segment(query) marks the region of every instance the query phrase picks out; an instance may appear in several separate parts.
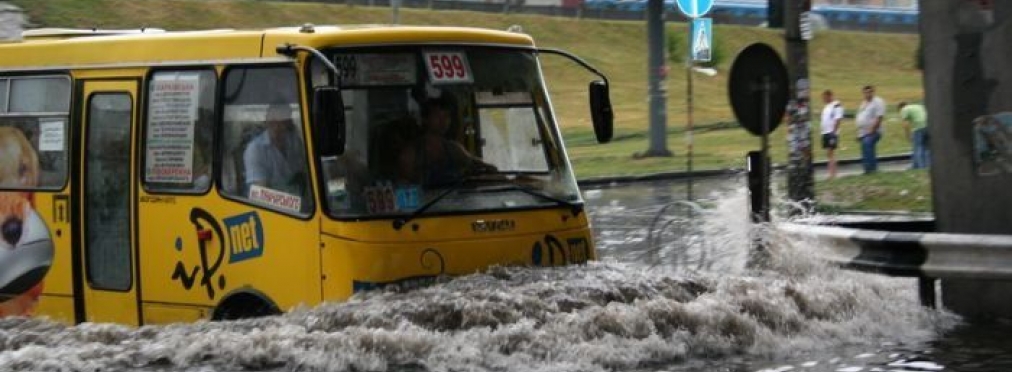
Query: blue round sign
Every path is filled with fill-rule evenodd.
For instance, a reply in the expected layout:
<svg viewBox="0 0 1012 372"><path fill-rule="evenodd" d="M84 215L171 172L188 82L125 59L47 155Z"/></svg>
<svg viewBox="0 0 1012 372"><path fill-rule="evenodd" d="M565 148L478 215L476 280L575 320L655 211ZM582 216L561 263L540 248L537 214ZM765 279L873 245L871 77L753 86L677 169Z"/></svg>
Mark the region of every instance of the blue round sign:
<svg viewBox="0 0 1012 372"><path fill-rule="evenodd" d="M714 4L714 0L677 0L677 5L680 11L688 17L691 18L695 18L703 16L711 10Z"/></svg>

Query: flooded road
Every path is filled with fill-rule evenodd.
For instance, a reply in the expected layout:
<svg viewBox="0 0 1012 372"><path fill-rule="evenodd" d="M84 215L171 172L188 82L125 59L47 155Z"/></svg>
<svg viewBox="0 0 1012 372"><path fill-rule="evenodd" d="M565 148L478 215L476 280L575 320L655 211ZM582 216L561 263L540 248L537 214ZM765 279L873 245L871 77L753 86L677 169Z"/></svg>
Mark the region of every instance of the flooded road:
<svg viewBox="0 0 1012 372"><path fill-rule="evenodd" d="M467 277L445 278L434 286L407 292L392 291L363 293L350 301L294 310L282 316L234 322L199 323L133 328L107 324L84 324L71 327L36 319L0 319L0 371L661 371L1012 371L1012 344L1003 340L1009 328L964 326L956 316L918 306L915 281L838 270L809 258L806 252L819 247L770 235L770 259L746 268L750 235L742 180L735 177L695 183L696 203L684 203L684 184L664 182L585 189L588 211L596 230L600 262L565 268L497 268Z"/></svg>

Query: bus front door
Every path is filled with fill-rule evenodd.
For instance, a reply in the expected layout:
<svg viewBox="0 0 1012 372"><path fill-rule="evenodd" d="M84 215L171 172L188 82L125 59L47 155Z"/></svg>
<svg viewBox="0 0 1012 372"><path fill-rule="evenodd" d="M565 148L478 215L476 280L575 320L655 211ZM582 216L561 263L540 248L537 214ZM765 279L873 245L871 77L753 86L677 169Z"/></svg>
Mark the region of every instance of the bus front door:
<svg viewBox="0 0 1012 372"><path fill-rule="evenodd" d="M85 80L78 91L82 100L82 126L79 184L80 196L77 200L77 223L79 255L75 292L79 293L75 305L79 321L139 324L138 279L135 269L137 257L135 229L136 223L134 203L136 191L133 185L135 166L131 154L135 154L132 139L137 119L137 100L138 82L134 80L109 80L91 81Z"/></svg>

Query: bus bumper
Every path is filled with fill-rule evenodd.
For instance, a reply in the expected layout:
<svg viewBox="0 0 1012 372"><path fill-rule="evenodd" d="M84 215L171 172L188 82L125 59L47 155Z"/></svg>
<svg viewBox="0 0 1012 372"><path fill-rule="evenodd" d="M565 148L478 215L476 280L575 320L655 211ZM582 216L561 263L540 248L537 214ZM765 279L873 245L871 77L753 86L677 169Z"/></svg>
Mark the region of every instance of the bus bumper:
<svg viewBox="0 0 1012 372"><path fill-rule="evenodd" d="M444 275L464 275L479 272L496 265L539 266L556 266L585 263L596 258L591 232L587 227L544 234L534 234L490 239L447 241L441 242L369 243L345 240L330 236L323 236L322 268L324 301L343 300L358 292L396 285L402 288L413 288L433 283L437 277Z"/></svg>

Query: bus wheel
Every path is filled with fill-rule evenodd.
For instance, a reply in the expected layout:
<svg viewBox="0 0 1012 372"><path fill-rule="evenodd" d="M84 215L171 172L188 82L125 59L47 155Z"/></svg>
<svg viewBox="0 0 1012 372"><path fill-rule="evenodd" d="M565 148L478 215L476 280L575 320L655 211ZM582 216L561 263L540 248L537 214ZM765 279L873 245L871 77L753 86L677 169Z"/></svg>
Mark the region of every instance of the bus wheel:
<svg viewBox="0 0 1012 372"><path fill-rule="evenodd" d="M267 298L259 293L242 292L230 295L215 308L212 317L213 320L234 320L276 315L281 313L277 306Z"/></svg>

